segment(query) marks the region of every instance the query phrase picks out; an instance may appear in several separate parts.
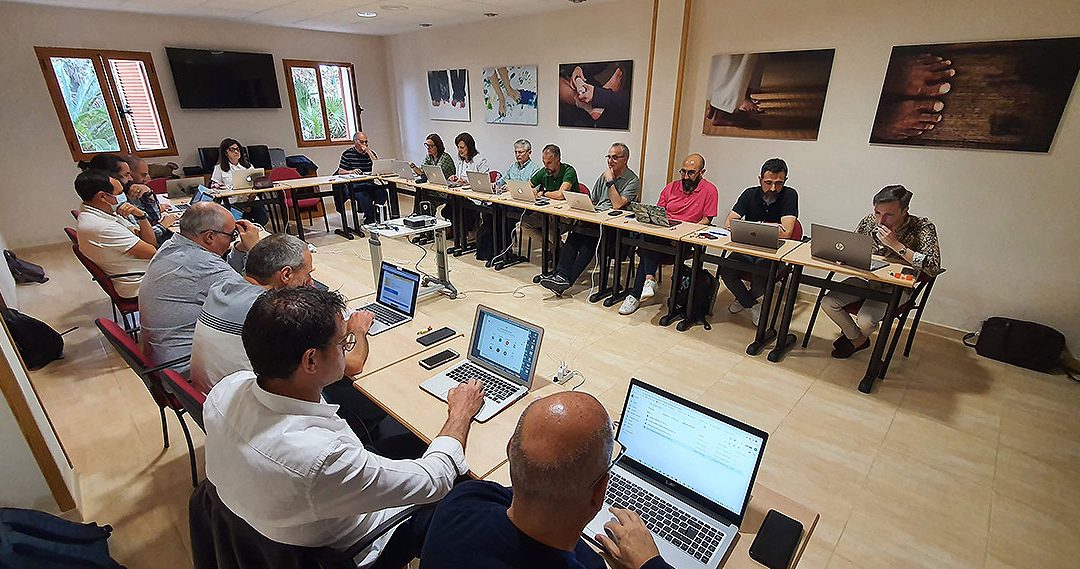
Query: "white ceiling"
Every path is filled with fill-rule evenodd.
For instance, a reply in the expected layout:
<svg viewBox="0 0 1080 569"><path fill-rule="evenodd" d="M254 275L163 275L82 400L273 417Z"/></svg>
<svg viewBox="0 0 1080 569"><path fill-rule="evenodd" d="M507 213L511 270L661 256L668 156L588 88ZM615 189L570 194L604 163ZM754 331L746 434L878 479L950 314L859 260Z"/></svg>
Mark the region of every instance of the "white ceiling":
<svg viewBox="0 0 1080 569"><path fill-rule="evenodd" d="M419 30L421 23L443 26L486 20L485 12L494 12L501 18L574 8L581 5L567 0L82 0L16 0L29 3L95 9L190 16L243 21L252 23L305 29L375 35L390 35ZM356 12L377 12L376 18L359 18ZM589 4L612 2L617 0L587 0Z"/></svg>

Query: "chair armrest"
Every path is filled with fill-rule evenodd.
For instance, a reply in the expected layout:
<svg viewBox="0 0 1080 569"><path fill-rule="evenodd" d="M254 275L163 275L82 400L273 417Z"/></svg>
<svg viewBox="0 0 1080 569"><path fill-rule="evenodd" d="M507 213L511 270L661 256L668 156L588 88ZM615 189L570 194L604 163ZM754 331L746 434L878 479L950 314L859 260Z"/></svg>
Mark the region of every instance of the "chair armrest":
<svg viewBox="0 0 1080 569"><path fill-rule="evenodd" d="M350 547L345 554L356 563L356 558L369 548L375 541L420 510L429 505L413 505L406 508L385 521L368 533L359 541Z"/></svg>
<svg viewBox="0 0 1080 569"><path fill-rule="evenodd" d="M157 366L152 367L146 369L144 373L148 374L153 373L159 372L165 369L171 368L178 364L183 363L190 360L190 356L184 356L179 358L165 362Z"/></svg>

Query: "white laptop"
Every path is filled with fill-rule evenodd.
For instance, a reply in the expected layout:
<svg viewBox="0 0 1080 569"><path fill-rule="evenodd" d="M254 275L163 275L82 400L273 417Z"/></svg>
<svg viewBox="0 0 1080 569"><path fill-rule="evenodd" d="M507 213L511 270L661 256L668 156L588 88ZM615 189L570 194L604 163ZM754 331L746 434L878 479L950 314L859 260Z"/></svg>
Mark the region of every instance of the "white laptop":
<svg viewBox="0 0 1080 569"><path fill-rule="evenodd" d="M537 199L532 187L529 182L524 181L508 180L506 183L506 188L512 198L516 200L532 203L535 203Z"/></svg>
<svg viewBox="0 0 1080 569"><path fill-rule="evenodd" d="M563 197L571 208L589 212L601 212L610 209L610 206L604 207L598 207L593 204L590 195L577 192L570 191L563 193Z"/></svg>
<svg viewBox="0 0 1080 569"><path fill-rule="evenodd" d="M495 194L489 173L471 172L467 172L467 176L469 183L470 189L478 193Z"/></svg>
<svg viewBox="0 0 1080 569"><path fill-rule="evenodd" d="M873 238L870 236L817 224L811 224L811 256L823 260L864 270L874 271L889 266L887 262L872 259Z"/></svg>
<svg viewBox="0 0 1080 569"><path fill-rule="evenodd" d="M394 160L392 166L394 171L390 174L407 180L414 180L416 176L409 162L404 160Z"/></svg>
<svg viewBox="0 0 1080 569"><path fill-rule="evenodd" d="M371 175L388 175L397 173L394 167L395 159L377 159L372 162Z"/></svg>
<svg viewBox="0 0 1080 569"><path fill-rule="evenodd" d="M445 401L449 390L468 380L477 379L483 382L485 395L483 405L475 418L479 422L485 422L527 394L531 386L544 331L542 328L482 305L477 305L475 319L467 359L423 382L419 387Z"/></svg>
<svg viewBox="0 0 1080 569"><path fill-rule="evenodd" d="M239 169L232 169L232 190L248 189L252 188L256 179L265 176L265 171L261 168Z"/></svg>
<svg viewBox="0 0 1080 569"><path fill-rule="evenodd" d="M449 182L443 172L441 167L433 165L424 165L422 168L429 183L450 187L459 187L465 185L458 182Z"/></svg>
<svg viewBox="0 0 1080 569"><path fill-rule="evenodd" d="M382 262L375 302L359 309L374 312L375 319L367 334L375 335L413 320L420 283L420 275L407 269L401 268L387 262Z"/></svg>
<svg viewBox="0 0 1080 569"><path fill-rule="evenodd" d="M732 220L730 236L732 242L742 244L761 247L775 250L780 248L781 242L779 235L780 226L774 223L754 222L742 220Z"/></svg>
<svg viewBox="0 0 1080 569"><path fill-rule="evenodd" d="M652 534L662 557L673 567L714 569L720 565L734 542L743 519L768 437L767 433L634 378L631 382L616 438L624 450L612 466L604 506L583 531L584 537L595 542L595 535L604 533L603 524L612 518L609 505L629 509L639 514Z"/></svg>

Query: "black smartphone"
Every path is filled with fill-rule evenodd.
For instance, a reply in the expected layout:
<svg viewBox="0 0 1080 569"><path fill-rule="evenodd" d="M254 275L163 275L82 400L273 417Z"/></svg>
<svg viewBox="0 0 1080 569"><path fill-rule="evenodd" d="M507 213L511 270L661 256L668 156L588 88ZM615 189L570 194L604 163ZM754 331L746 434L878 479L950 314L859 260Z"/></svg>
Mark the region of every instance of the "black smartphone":
<svg viewBox="0 0 1080 569"><path fill-rule="evenodd" d="M770 569L787 569L794 554L803 532L803 525L798 521L775 510L769 510L766 515L758 532L749 549L750 557Z"/></svg>
<svg viewBox="0 0 1080 569"><path fill-rule="evenodd" d="M622 210L612 210L606 215L613 216L617 216L621 214L622 212Z"/></svg>
<svg viewBox="0 0 1080 569"><path fill-rule="evenodd" d="M636 217L637 216L633 213L632 213L625 216L625 219L635 219Z"/></svg>
<svg viewBox="0 0 1080 569"><path fill-rule="evenodd" d="M423 346L430 346L440 341L450 337L457 333L449 327L444 327L439 329L431 331L416 338L416 341Z"/></svg>
<svg viewBox="0 0 1080 569"><path fill-rule="evenodd" d="M447 349L419 361L419 365L424 368L430 370L442 365L459 357L459 354L455 351L451 349Z"/></svg>

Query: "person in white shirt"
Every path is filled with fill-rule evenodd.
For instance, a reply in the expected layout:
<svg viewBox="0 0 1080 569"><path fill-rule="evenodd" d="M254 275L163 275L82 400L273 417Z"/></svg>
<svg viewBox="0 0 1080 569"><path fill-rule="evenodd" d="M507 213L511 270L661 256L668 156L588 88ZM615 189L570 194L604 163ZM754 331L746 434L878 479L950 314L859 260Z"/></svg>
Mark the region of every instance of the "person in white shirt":
<svg viewBox="0 0 1080 569"><path fill-rule="evenodd" d="M219 146L218 162L211 176L211 189L228 190L233 188L234 184L233 175L236 170L252 168L246 149L235 138L224 138ZM268 224L269 215L265 207L261 204L255 203L240 206L244 218L262 225Z"/></svg>
<svg viewBox="0 0 1080 569"><path fill-rule="evenodd" d="M90 169L79 174L74 183L75 191L82 200L77 225L79 250L110 276L116 291L122 298L138 298L143 275L156 251L156 236L145 212L127 201L120 181L104 170ZM132 223L126 216L131 216L137 224Z"/></svg>
<svg viewBox="0 0 1080 569"><path fill-rule="evenodd" d="M450 178L450 181L456 181L464 183L468 183L467 172L490 173L490 167L485 158L481 157L479 152L476 148L476 144L472 135L466 132L461 132L455 139L455 143L458 151L459 161L457 164L456 174Z"/></svg>
<svg viewBox="0 0 1080 569"><path fill-rule="evenodd" d="M257 299L246 317L242 338L254 372L239 372L225 378L211 389L204 406L206 474L224 504L262 535L284 544L345 550L404 506L437 502L452 488L455 478L469 471L463 453L472 418L483 403L482 385L473 379L448 392L448 419L420 459L390 460L368 451L345 421L334 414L338 406L323 402L322 388L342 378L347 353L372 321L367 317L361 330L350 331L341 315L346 305L339 294L306 287L269 290ZM400 568L419 553L430 517L430 507L378 539L363 556L360 568Z"/></svg>

